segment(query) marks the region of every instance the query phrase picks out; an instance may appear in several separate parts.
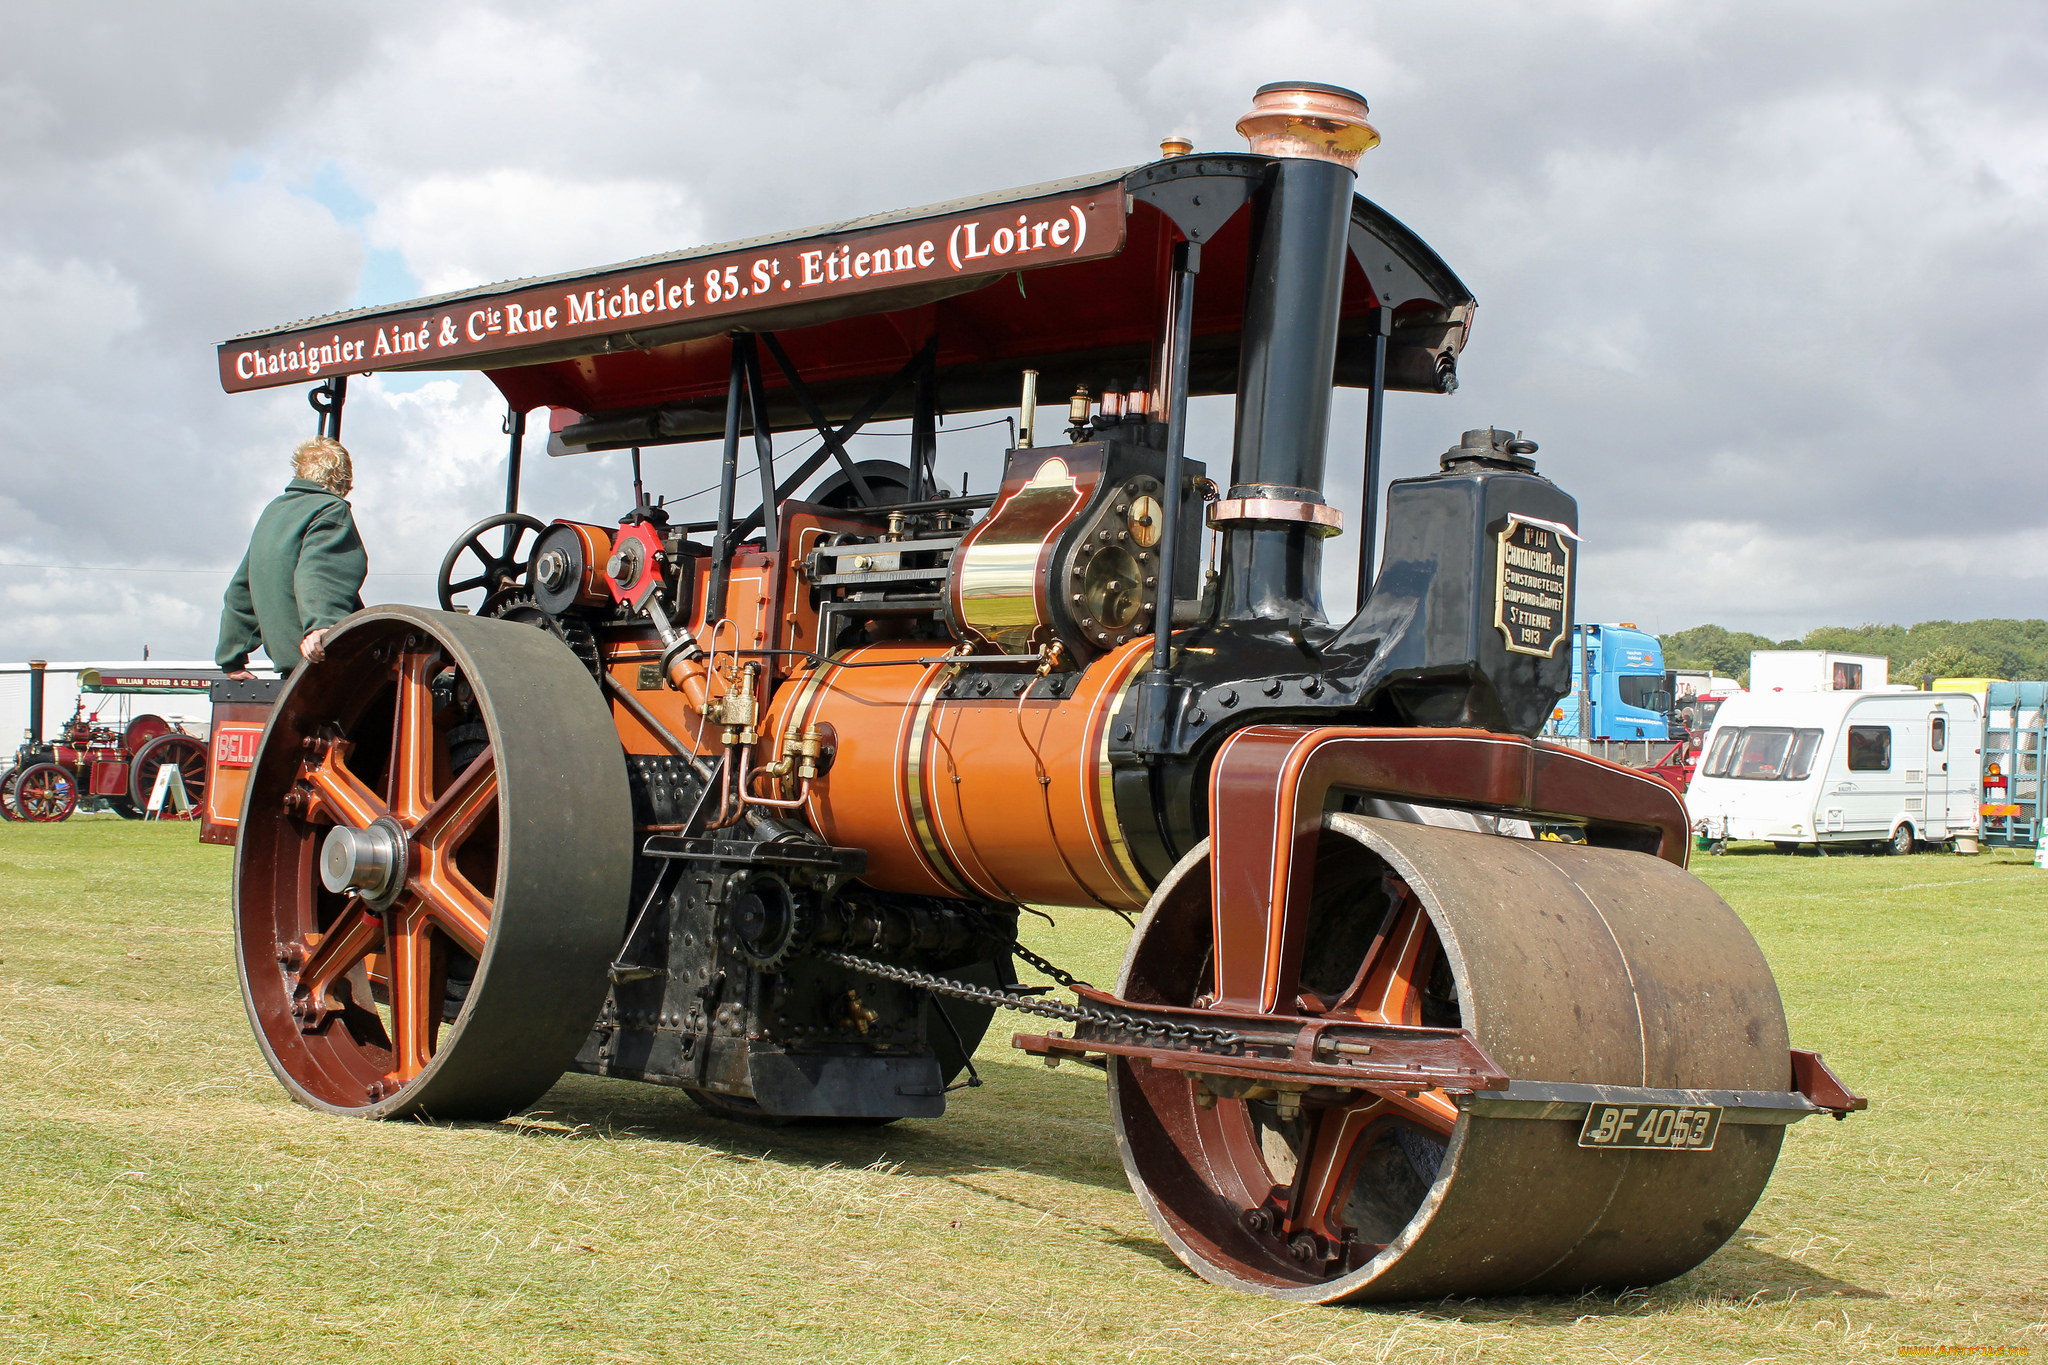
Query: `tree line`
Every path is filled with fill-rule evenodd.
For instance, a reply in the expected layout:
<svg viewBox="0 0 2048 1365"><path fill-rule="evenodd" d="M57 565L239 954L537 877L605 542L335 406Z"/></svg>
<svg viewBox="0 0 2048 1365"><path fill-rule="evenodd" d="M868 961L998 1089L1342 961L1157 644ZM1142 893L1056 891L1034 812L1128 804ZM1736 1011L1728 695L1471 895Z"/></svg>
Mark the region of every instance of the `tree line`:
<svg viewBox="0 0 2048 1365"><path fill-rule="evenodd" d="M1661 636L1666 668L1711 670L1748 686L1751 650L1800 649L1887 656L1892 683L1919 684L1924 676L2017 679L2048 679L2048 620L1988 619L1964 622L1928 621L1909 626L1867 624L1859 627L1820 626L1798 639L1778 640L1708 624Z"/></svg>

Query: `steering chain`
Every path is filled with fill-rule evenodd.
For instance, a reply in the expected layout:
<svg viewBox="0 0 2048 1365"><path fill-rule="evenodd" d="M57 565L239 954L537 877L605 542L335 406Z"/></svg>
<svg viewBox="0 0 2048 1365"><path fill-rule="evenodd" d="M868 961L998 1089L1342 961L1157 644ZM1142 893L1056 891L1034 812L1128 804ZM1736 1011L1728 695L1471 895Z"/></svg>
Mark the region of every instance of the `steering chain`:
<svg viewBox="0 0 2048 1365"><path fill-rule="evenodd" d="M1213 1048L1229 1052L1243 1045L1242 1035L1230 1029L1190 1024L1147 1015L1142 1010L1087 1004L1069 1004L1036 998L838 952L819 950L812 954L818 960L876 978L981 1005L1088 1026L1138 1041L1155 1040L1171 1045ZM1094 988L1013 940L1003 948L1066 989Z"/></svg>

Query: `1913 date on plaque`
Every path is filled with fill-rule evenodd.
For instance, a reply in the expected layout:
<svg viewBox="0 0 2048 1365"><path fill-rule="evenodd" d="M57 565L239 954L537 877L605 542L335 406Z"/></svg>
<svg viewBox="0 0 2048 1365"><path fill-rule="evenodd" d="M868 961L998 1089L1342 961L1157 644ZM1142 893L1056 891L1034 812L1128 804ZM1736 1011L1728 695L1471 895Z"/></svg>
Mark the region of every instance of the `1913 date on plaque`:
<svg viewBox="0 0 2048 1365"><path fill-rule="evenodd" d="M1571 553L1570 532L1554 524L1529 521L1511 514L1497 538L1496 624L1503 634L1507 651L1552 658L1570 626Z"/></svg>

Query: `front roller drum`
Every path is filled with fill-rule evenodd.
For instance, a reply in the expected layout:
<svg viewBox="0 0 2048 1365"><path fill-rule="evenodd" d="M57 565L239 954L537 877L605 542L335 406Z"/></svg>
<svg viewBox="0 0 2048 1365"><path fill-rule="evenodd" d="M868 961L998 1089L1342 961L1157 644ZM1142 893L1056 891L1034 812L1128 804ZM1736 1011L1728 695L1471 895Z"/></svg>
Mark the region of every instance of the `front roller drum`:
<svg viewBox="0 0 2048 1365"><path fill-rule="evenodd" d="M279 698L250 775L236 857L236 942L245 1006L266 1060L292 1096L314 1109L373 1118L498 1119L538 1099L572 1060L601 1006L629 901L633 830L624 760L607 708L587 670L557 638L524 625L397 606L352 615L329 638L324 662L298 670Z"/></svg>
<svg viewBox="0 0 2048 1365"><path fill-rule="evenodd" d="M1215 1283L1306 1303L1581 1291L1661 1282L1700 1264L1737 1230L1763 1191L1782 1143L1782 1126L1723 1122L1711 1151L1596 1150L1580 1147L1581 1124L1557 1117L1481 1116L1442 1092L1295 1094L1235 1086L1111 1059L1111 1105L1125 1170L1156 1228L1189 1266ZM1785 1091L1790 1062L1783 1008L1765 960L1736 914L1706 886L1672 864L1634 853L1331 813L1318 842L1298 996L1283 1012L1466 1029L1515 1080L1697 1090ZM1137 927L1118 993L1133 1002L1198 1005L1214 984L1207 844L1171 872Z"/></svg>

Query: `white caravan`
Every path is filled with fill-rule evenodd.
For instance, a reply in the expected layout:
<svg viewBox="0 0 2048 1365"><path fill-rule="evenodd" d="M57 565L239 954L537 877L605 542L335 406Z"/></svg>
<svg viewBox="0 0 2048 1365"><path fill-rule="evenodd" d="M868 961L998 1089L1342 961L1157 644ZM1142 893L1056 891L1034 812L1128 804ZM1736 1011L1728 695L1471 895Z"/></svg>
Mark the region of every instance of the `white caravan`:
<svg viewBox="0 0 2048 1365"><path fill-rule="evenodd" d="M1886 690L1888 683L1889 657L1816 650L1752 650L1749 691L1756 694Z"/></svg>
<svg viewBox="0 0 2048 1365"><path fill-rule="evenodd" d="M1967 693L1863 692L1752 693L1724 701L1707 737L1700 765L1684 796L1693 826L1708 838L1768 840L1783 846L1885 842L1896 852L1977 833L1981 784L1981 713L1979 699Z"/></svg>

